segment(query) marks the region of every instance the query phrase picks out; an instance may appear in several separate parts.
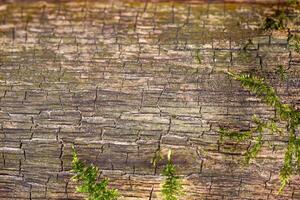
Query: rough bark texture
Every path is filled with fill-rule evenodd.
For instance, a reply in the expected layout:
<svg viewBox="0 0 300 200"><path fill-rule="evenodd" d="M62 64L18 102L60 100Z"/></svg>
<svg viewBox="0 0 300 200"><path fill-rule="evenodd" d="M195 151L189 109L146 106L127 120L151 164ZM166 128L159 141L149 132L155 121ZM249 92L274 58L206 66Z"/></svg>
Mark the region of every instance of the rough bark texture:
<svg viewBox="0 0 300 200"><path fill-rule="evenodd" d="M149 163L159 149L164 155L169 148L173 149L175 163L184 180L186 195L183 199L300 199L300 178L296 174L282 196L276 194L279 187L278 175L287 139L271 135L267 138L275 143L272 150L266 145L255 161L247 167L241 164L242 154L251 143L242 143L235 150L231 144L220 144L218 131L219 125L246 128L250 126L253 113L265 118L274 117L274 110L246 91L224 74L224 70L240 71L263 70L267 73L275 70L278 64L282 64L290 70L287 82L282 82L270 73L269 80L278 90L279 95L287 102L299 105L300 78L299 74L300 60L299 55L287 49L287 33L274 33L257 31L264 17L274 5L211 3L195 1L178 2L124 1L115 1L37 2L32 1L25 3L0 3L0 191L0 199L83 199L82 195L75 192L76 184L70 181L70 169L72 156L71 145L74 144L81 158L100 167L103 171L103 175L111 179L111 186L118 188L125 199L161 199L159 195L161 178L160 173L165 161L160 162L156 168ZM251 37L255 43L246 54L240 50ZM197 50L201 58L201 65L195 58ZM299 31L299 22L291 31Z"/></svg>

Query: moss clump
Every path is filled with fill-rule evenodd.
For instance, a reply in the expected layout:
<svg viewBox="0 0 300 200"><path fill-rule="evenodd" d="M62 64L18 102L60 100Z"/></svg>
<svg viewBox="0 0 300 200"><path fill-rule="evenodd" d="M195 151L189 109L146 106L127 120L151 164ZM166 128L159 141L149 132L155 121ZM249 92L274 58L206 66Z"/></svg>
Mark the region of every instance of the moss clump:
<svg viewBox="0 0 300 200"><path fill-rule="evenodd" d="M285 12L286 11L281 10L277 10L274 14L266 18L263 25L263 29L266 30L284 30L287 26L288 17L287 16Z"/></svg>
<svg viewBox="0 0 300 200"><path fill-rule="evenodd" d="M162 173L165 178L165 180L162 186L162 192L163 200L178 200L178 197L182 195L183 195L183 187L179 176L176 175L176 169L172 162L171 157L171 150L169 150L168 156L168 160L167 164L164 168Z"/></svg>
<svg viewBox="0 0 300 200"><path fill-rule="evenodd" d="M227 137L235 140L239 142L249 140L256 142L251 148L249 148L245 154L245 159L248 164L251 159L255 158L261 149L264 143L264 137L263 133L267 130L272 132L274 134L276 133L281 135L285 134L289 138L284 157L284 162L282 167L280 171L280 178L281 186L278 193L282 192L285 187L288 183L293 173L300 173L300 139L296 132L299 127L300 123L300 112L290 105L282 103L280 97L276 93L274 88L266 83L264 79L256 76L245 74L240 75L232 73L227 73L234 79L240 81L242 86L258 96L267 104L273 107L278 115L272 120L263 122L254 116L254 121L257 127L249 131L243 132L237 132L226 130L223 128L220 129L221 139ZM284 122L286 125L286 129L282 130L277 127L277 122Z"/></svg>
<svg viewBox="0 0 300 200"><path fill-rule="evenodd" d="M293 50L298 53L300 54L300 36L295 34L289 34L288 39L288 45L289 49Z"/></svg>
<svg viewBox="0 0 300 200"><path fill-rule="evenodd" d="M77 192L83 193L87 196L86 200L117 200L120 196L120 195L116 189L110 189L108 188L109 180L105 178L104 180L98 181L98 177L100 176L100 172L98 167L92 165L88 166L85 166L85 165L78 157L74 147L73 148L73 149L72 172L76 174L71 178L74 180L78 182L80 182L81 185L77 187Z"/></svg>

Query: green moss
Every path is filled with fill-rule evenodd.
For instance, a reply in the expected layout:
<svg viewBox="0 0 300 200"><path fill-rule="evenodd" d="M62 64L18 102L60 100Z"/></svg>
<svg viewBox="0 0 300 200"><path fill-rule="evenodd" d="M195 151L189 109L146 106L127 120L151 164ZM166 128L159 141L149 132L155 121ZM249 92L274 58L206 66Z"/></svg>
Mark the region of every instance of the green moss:
<svg viewBox="0 0 300 200"><path fill-rule="evenodd" d="M183 195L183 187L180 179L179 176L176 175L176 169L172 162L171 157L171 151L170 149L168 156L168 162L166 166L164 168L162 173L165 178L165 180L162 186L162 192L163 200L178 200L178 197L182 195Z"/></svg>
<svg viewBox="0 0 300 200"><path fill-rule="evenodd" d="M266 30L282 30L286 28L287 26L288 17L287 16L285 12L286 11L281 10L277 10L274 14L266 18L263 25L263 29Z"/></svg>
<svg viewBox="0 0 300 200"><path fill-rule="evenodd" d="M300 168L300 137L299 139L295 131L299 128L300 122L300 112L290 105L282 103L280 97L276 94L275 89L266 83L264 79L256 76L245 74L240 75L227 72L234 79L240 81L242 86L258 96L267 104L273 107L278 115L274 120L263 122L254 116L253 120L257 127L246 132L234 132L226 130L222 128L220 130L221 138L223 141L223 137L228 137L231 139L233 138L239 142L241 141L252 140L255 144L246 151L245 158L246 162L248 162L248 164L251 159L255 158L261 149L264 143L264 137L263 133L267 130L271 131L274 135L276 133L280 135L284 133L289 136L289 141L284 158L284 162L280 172L280 176L281 186L278 193L282 192L286 185L289 181L291 176L296 170ZM277 127L277 122L285 122L287 128L283 131ZM255 133L259 134L256 137Z"/></svg>
<svg viewBox="0 0 300 200"><path fill-rule="evenodd" d="M300 54L300 36L295 34L289 34L288 39L288 45L289 49L293 50L298 53Z"/></svg>
<svg viewBox="0 0 300 200"><path fill-rule="evenodd" d="M86 194L87 198L85 199L90 200L117 200L120 196L120 195L116 189L110 189L108 188L109 180L105 178L104 180L98 181L98 179L100 175L100 171L98 167L91 165L87 166L79 159L74 147L73 148L73 149L72 172L76 174L72 177L72 181L73 180L80 183L80 186L76 187L78 192Z"/></svg>
<svg viewBox="0 0 300 200"><path fill-rule="evenodd" d="M278 65L277 67L279 68L276 70L276 74L278 74L281 80L282 81L286 81L288 77L287 72L287 70L282 66L284 65Z"/></svg>

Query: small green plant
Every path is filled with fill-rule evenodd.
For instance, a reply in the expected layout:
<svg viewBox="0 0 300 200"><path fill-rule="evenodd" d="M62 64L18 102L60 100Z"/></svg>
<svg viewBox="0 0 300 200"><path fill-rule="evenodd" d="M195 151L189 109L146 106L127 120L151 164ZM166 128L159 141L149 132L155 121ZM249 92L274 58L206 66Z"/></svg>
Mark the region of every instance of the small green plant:
<svg viewBox="0 0 300 200"><path fill-rule="evenodd" d="M286 11L281 10L277 10L274 14L266 18L263 25L263 29L266 30L282 30L286 28L287 26L288 17L287 16L285 12Z"/></svg>
<svg viewBox="0 0 300 200"><path fill-rule="evenodd" d="M284 67L283 65L278 65L278 69L276 70L276 74L278 74L280 78L281 81L286 81L288 77L287 72L287 71Z"/></svg>
<svg viewBox="0 0 300 200"><path fill-rule="evenodd" d="M162 192L163 200L178 200L178 197L182 195L183 195L183 187L179 176L176 175L176 169L172 162L171 157L171 150L169 150L168 156L168 160L167 164L164 168L162 173L165 178L165 180L162 186Z"/></svg>
<svg viewBox="0 0 300 200"><path fill-rule="evenodd" d="M288 37L288 45L289 49L291 49L300 54L300 36L294 34L290 34Z"/></svg>
<svg viewBox="0 0 300 200"><path fill-rule="evenodd" d="M291 22L295 19L296 19L298 15L297 10L300 8L298 7L299 3L298 0L287 0L287 1L284 7L282 8L278 8L272 15L265 18L263 25L263 30L286 30L288 27L289 22Z"/></svg>
<svg viewBox="0 0 300 200"><path fill-rule="evenodd" d="M282 167L280 171L280 178L281 186L279 190L280 194L288 183L292 174L300 172L300 138L297 136L296 131L300 124L300 112L290 105L282 103L280 97L276 93L273 87L269 86L264 79L252 75L246 74L241 75L228 72L229 75L234 79L240 81L242 86L258 96L267 104L275 109L277 115L274 119L266 121L262 121L255 116L253 120L257 127L248 131L241 132L235 131L230 131L220 127L221 141L226 137L233 139L239 142L249 140L256 142L247 151L245 154L246 163L249 163L251 159L255 158L261 149L264 143L264 131L269 131L274 134L276 133L280 135L286 135L289 139L284 157L284 162ZM286 126L286 130L279 129L276 122L285 122Z"/></svg>
<svg viewBox="0 0 300 200"><path fill-rule="evenodd" d="M92 165L88 166L84 166L86 165L79 159L74 147L73 145L73 148L72 172L76 174L72 177L72 180L79 182L80 182L81 185L77 187L77 192L84 193L87 195L87 200L117 200L120 195L116 189L110 189L108 188L109 180L105 178L104 180L99 181L100 172L98 168Z"/></svg>
<svg viewBox="0 0 300 200"><path fill-rule="evenodd" d="M252 159L256 157L265 142L263 139L263 132L268 130L272 133L278 133L281 135L283 131L279 128L274 120L267 121L263 121L259 119L255 114L253 117L253 122L255 123L256 127L248 131L238 132L240 131L230 131L223 128L220 128L219 132L221 135L221 141L223 142L225 138L229 138L238 142L242 142L248 140L254 141L254 145L253 145L249 148L245 154L245 164L249 164Z"/></svg>

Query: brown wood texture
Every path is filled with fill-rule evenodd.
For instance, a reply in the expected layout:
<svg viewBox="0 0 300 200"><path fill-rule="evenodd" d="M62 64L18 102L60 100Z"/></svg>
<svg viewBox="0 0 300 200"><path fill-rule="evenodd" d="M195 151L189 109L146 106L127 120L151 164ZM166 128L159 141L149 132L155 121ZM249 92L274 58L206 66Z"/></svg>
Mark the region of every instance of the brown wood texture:
<svg viewBox="0 0 300 200"><path fill-rule="evenodd" d="M274 117L274 111L223 73L226 69L239 72L263 70L284 101L299 106L300 78L299 74L300 56L287 48L287 32L261 32L259 28L264 18L276 5L214 3L194 1L181 2L85 1L63 2L58 1L4 2L0 4L0 199L83 199L82 195L75 192L76 184L69 180L72 155L71 147L74 143L80 158L101 167L104 176L110 178L112 187L118 188L125 200L160 199L160 172L166 160L161 161L155 169L150 162L159 148L165 156L168 149L173 149L175 164L184 181L185 193L184 200L217 199L300 199L300 179L296 174L281 196L276 194L280 186L278 175L282 164L287 138L269 134L266 138L275 145L270 149L266 143L257 158L248 167L241 164L243 154L251 143L241 143L236 148L228 143L222 145L217 131L220 124L247 129L252 126L251 119L253 114L266 118ZM274 73L279 63L289 70L288 81L282 82ZM254 43L246 53L240 50L250 37ZM291 32L299 32L299 20L292 27ZM195 58L197 51L201 56L201 65Z"/></svg>

